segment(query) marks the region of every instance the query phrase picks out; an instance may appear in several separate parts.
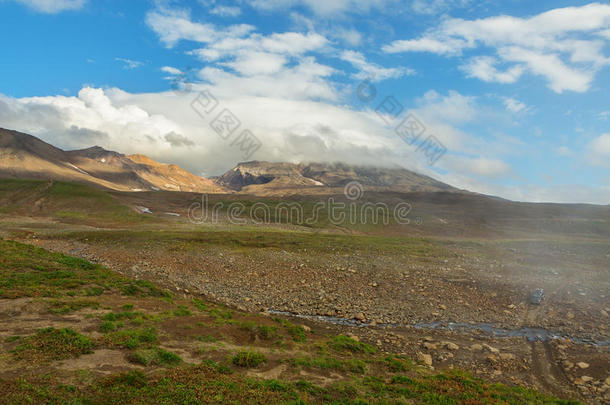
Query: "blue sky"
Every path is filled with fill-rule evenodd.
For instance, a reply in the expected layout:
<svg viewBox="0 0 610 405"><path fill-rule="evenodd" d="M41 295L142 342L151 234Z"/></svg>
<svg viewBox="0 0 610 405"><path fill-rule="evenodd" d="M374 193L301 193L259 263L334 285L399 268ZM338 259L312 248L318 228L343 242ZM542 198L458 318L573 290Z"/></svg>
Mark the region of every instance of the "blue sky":
<svg viewBox="0 0 610 405"><path fill-rule="evenodd" d="M96 144L126 153L145 153L161 161L177 163L201 175L217 175L242 160L307 161L344 161L357 164L398 165L431 175L456 186L517 200L538 201L610 203L610 104L607 93L610 88L610 3L604 2L570 1L370 0L252 0L131 1L93 0L0 0L0 47L2 54L0 96L0 126L31 133L63 148L79 148ZM251 156L240 149L231 137L223 138L209 126L213 117L201 117L190 105L203 90L242 122L238 132L247 128L262 144ZM415 117L447 151L433 163L423 151L399 138L394 129L407 116ZM398 117L377 114L378 105L392 95L405 110ZM367 102L358 98L357 87L367 78L376 88L376 99Z"/></svg>

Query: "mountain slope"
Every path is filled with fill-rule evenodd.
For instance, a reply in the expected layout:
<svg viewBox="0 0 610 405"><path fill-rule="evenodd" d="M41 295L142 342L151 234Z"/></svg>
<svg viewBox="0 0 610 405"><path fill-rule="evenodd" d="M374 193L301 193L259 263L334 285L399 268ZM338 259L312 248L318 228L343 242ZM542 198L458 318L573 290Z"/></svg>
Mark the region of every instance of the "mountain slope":
<svg viewBox="0 0 610 405"><path fill-rule="evenodd" d="M239 164L234 168L216 179L216 183L224 187L250 194L265 195L289 194L304 192L314 194L321 194L341 191L350 182L357 182L365 189L369 191L425 192L448 191L458 191L457 189L429 177L400 168L378 168L340 164L329 164L317 163L305 164L275 163L255 161Z"/></svg>
<svg viewBox="0 0 610 405"><path fill-rule="evenodd" d="M121 191L138 191L165 190L210 193L221 193L225 190L210 180L197 176L175 165L162 164L142 155L126 156L117 152L109 151L97 146L81 150L65 151L46 143L35 137L15 131L0 129L0 177L9 178L27 178L50 179L83 182Z"/></svg>

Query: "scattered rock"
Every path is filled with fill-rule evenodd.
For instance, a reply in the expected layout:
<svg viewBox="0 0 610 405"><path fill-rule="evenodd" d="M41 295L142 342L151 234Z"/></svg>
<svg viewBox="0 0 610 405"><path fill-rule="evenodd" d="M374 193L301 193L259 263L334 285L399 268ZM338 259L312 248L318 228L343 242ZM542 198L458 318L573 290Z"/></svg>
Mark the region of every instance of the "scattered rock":
<svg viewBox="0 0 610 405"><path fill-rule="evenodd" d="M417 360L428 366L432 366L432 356L429 354L427 354L419 352L418 354L417 352Z"/></svg>
<svg viewBox="0 0 610 405"><path fill-rule="evenodd" d="M485 344L481 345L486 349L492 353L496 354L500 353L499 349L493 347L487 344Z"/></svg>
<svg viewBox="0 0 610 405"><path fill-rule="evenodd" d="M456 344L452 342L443 342L443 346L449 350L454 351L459 350L459 346Z"/></svg>
<svg viewBox="0 0 610 405"><path fill-rule="evenodd" d="M483 350L483 346L480 344L473 344L471 347L472 350L475 351L481 351Z"/></svg>
<svg viewBox="0 0 610 405"><path fill-rule="evenodd" d="M424 342L423 345L424 348L428 350L435 350L437 349L437 345L429 342Z"/></svg>
<svg viewBox="0 0 610 405"><path fill-rule="evenodd" d="M516 356L514 354L510 353L502 353L499 355L501 359L506 361L507 360L512 360L516 359Z"/></svg>
<svg viewBox="0 0 610 405"><path fill-rule="evenodd" d="M582 369L585 369L589 367L589 364L585 362L580 362L576 363L577 366Z"/></svg>

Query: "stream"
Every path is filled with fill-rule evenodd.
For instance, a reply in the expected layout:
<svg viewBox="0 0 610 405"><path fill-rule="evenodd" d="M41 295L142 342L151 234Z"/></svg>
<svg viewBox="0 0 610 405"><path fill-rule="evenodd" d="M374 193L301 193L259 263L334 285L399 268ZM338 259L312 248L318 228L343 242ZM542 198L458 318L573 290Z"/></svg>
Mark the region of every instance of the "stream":
<svg viewBox="0 0 610 405"><path fill-rule="evenodd" d="M424 330L447 330L461 333L482 332L488 335L501 338L520 337L524 337L531 342L538 341L545 342L556 339L567 339L575 343L584 344L588 344L603 347L610 346L610 340L597 341L593 339L573 337L565 334L556 333L543 328L527 327L523 327L516 329L510 329L498 327L488 323L484 323L474 324L462 322L458 323L450 322L439 322L428 323L422 322L409 326L413 328ZM356 327L365 327L370 326L370 323L362 322L352 319L319 315L304 315L270 309L268 312L273 315L280 315L343 326ZM376 327L387 328L396 328L396 325L388 324L377 324Z"/></svg>

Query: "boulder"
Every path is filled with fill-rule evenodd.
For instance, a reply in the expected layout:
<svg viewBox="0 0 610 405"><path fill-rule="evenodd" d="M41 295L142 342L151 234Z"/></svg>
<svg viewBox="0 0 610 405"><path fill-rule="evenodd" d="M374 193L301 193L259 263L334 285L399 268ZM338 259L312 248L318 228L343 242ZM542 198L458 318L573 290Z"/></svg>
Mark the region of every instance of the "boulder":
<svg viewBox="0 0 610 405"><path fill-rule="evenodd" d="M417 354L417 360L424 364L428 366L432 366L432 357L430 354L420 353L422 352L418 353Z"/></svg>

